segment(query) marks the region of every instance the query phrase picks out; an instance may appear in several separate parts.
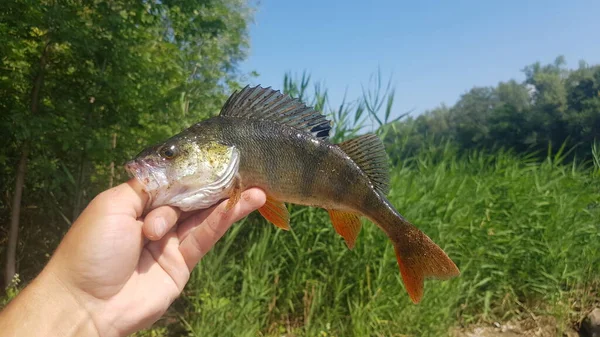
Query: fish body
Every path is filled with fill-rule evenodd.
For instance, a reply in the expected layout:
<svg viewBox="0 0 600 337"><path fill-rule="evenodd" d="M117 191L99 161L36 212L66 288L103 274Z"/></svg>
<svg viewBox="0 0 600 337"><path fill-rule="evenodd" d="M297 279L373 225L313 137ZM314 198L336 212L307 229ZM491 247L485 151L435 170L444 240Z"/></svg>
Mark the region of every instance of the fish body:
<svg viewBox="0 0 600 337"><path fill-rule="evenodd" d="M196 132L212 128L218 136L218 142L238 149L240 155L239 172L242 188L258 187L266 191L271 198L285 202L329 209L340 209L357 211L362 210L361 203L366 196L376 196L368 178L360 169L339 147L324 140L316 139L309 134L268 121L250 120L240 123L238 119L219 116L198 124L189 131Z"/></svg>
<svg viewBox="0 0 600 337"><path fill-rule="evenodd" d="M424 279L430 277L445 279L459 275L458 269L446 254L421 231L404 219L386 198L389 187L387 156L382 143L376 135L368 134L337 144L331 143L328 138L330 123L319 113L298 101L269 88L247 87L233 94L224 106L220 115L198 123L160 144L148 148L126 165L127 169L143 183L151 198L150 206L171 205L187 210L206 208L229 197L227 208L232 207L239 199L240 192L251 187L261 188L267 195L267 202L258 210L266 219L282 229L289 229L289 215L284 203L290 203L323 208L328 211L336 232L344 238L348 247L352 249L361 227L360 217L366 217L380 227L392 241L404 283L413 302L418 303L422 297Z"/></svg>

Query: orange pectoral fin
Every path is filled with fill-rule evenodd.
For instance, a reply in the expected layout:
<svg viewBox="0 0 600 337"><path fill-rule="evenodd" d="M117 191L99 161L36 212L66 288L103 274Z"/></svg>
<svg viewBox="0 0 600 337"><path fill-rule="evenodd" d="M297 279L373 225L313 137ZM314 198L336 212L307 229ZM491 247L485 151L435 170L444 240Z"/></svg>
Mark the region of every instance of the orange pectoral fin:
<svg viewBox="0 0 600 337"><path fill-rule="evenodd" d="M258 210L261 215L276 226L284 230L290 230L289 222L290 218L289 213L284 203L280 201L272 199L271 197L267 196L265 204L260 208Z"/></svg>
<svg viewBox="0 0 600 337"><path fill-rule="evenodd" d="M358 215L351 213L343 212L335 210L328 210L333 226L337 233L343 237L349 249L353 249L357 237L360 231L361 227L360 217Z"/></svg>
<svg viewBox="0 0 600 337"><path fill-rule="evenodd" d="M236 176L229 197L229 199L225 207L225 212L227 212L233 208L236 205L240 198L242 193L240 179Z"/></svg>

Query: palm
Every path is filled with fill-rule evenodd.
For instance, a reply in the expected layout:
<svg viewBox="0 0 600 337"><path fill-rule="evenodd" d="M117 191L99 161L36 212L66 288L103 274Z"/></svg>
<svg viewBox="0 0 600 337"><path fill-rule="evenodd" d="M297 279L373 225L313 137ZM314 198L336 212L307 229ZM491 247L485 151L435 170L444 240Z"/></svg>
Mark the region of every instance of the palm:
<svg viewBox="0 0 600 337"><path fill-rule="evenodd" d="M72 227L53 258L60 261L61 256L69 261L69 272L65 277L70 285L82 294L84 304L90 312L100 312L96 320L108 323L114 334L123 335L150 325L160 317L183 289L194 266L224 233L229 226L264 203L264 194L252 191L254 199L247 196L227 214L222 212L223 203L217 207L201 211L174 226L179 215L174 209L167 207L155 209L141 221L138 217L146 201L142 198L131 203L131 189L123 188L116 192L107 191L93 201ZM170 231L154 242L145 238L150 230L152 221L161 216L168 218L171 211Z"/></svg>
<svg viewBox="0 0 600 337"><path fill-rule="evenodd" d="M80 257L82 263L78 264L84 268L79 274L85 276L79 286L87 293L96 298L104 300L106 304L106 312L125 312L125 316L120 315L123 322L135 322L152 323L163 314L171 303L181 292L189 277L189 271L179 249L180 242L175 233L171 232L158 241L150 241L145 244L142 232L142 224L132 218L117 216L102 225L107 226L100 235L104 234L104 244L100 245L88 250L89 254ZM138 328L136 327L122 327L123 331ZM123 311L119 308L128 308Z"/></svg>

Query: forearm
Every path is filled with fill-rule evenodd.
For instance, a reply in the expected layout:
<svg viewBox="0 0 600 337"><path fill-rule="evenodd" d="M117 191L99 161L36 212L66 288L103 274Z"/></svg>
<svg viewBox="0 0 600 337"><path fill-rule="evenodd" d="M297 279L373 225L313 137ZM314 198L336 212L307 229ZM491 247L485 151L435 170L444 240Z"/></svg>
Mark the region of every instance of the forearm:
<svg viewBox="0 0 600 337"><path fill-rule="evenodd" d="M90 315L58 280L43 273L39 276L18 295L0 314L0 330L3 336L59 336L64 337L87 336L99 336L98 332Z"/></svg>

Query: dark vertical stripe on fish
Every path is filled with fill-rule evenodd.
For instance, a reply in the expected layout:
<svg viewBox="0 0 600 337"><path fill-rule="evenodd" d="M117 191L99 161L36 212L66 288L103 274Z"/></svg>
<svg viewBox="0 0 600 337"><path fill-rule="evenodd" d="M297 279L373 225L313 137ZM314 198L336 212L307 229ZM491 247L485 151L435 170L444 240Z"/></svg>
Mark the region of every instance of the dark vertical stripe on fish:
<svg viewBox="0 0 600 337"><path fill-rule="evenodd" d="M351 176L350 166L344 164L335 158L333 153L329 151L328 156L328 160L330 163L334 163L333 168L336 173L335 175L339 176L338 183L333 184L334 186L334 200L341 201L346 199L348 188L348 184L351 182L347 179Z"/></svg>
<svg viewBox="0 0 600 337"><path fill-rule="evenodd" d="M325 157L322 148L318 147L311 150L311 153L309 157L311 161L311 165L304 165L302 175L301 194L306 197L313 195L315 190L315 185L318 181L316 178L319 173L319 170L324 157Z"/></svg>

